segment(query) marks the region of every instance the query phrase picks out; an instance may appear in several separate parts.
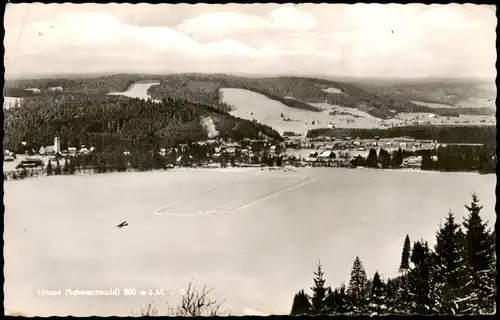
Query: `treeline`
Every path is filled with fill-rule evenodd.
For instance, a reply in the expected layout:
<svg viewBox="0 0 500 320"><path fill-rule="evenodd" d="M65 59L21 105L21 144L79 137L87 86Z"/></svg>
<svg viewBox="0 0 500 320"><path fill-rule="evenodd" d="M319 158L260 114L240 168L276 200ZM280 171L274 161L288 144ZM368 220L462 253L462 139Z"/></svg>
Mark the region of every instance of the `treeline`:
<svg viewBox="0 0 500 320"><path fill-rule="evenodd" d="M451 146L441 147L434 151L426 151L422 152L422 163L421 170L428 170L451 171L477 171L484 174L489 173L495 173L497 163L495 146L486 147L464 146ZM432 156L437 155L437 161L433 161Z"/></svg>
<svg viewBox="0 0 500 320"><path fill-rule="evenodd" d="M42 90L42 93L52 87L62 87L64 92L69 93L83 93L92 95L101 94L106 94L112 92L125 92L130 85L136 82L147 80L155 80L154 76L135 74L118 74L120 75L104 76L92 78L74 79L61 78L47 79L33 79L11 80L6 80L6 86L12 89L25 89L36 88Z"/></svg>
<svg viewBox="0 0 500 320"><path fill-rule="evenodd" d="M4 87L3 93L4 97L14 97L18 98L31 97L31 96L35 95L35 93L31 91L17 88L8 87Z"/></svg>
<svg viewBox="0 0 500 320"><path fill-rule="evenodd" d="M374 148L370 149L366 158L359 155L353 158L350 162L350 167L363 167L389 169L388 168L396 169L401 167L405 158L413 156L421 156L422 158L419 169L453 172L454 171L476 171L483 174L496 172L496 153L495 149L481 146L441 146L436 149L428 149L413 151L399 149L390 153L381 147L378 154Z"/></svg>
<svg viewBox="0 0 500 320"><path fill-rule="evenodd" d="M406 236L403 246L398 276L384 280L377 271L370 280L358 256L353 264L348 285L343 284L333 289L327 285L321 264L318 264L310 294L302 290L295 294L291 310L291 315L375 315L398 314L402 315L461 314L475 315L480 314L490 314L495 313L496 277L495 232L487 229L487 223L483 222L480 214L481 208L477 196L473 194L471 205L466 207L469 212L461 226L456 223L453 213L449 213L445 222L436 233L436 243L432 249L425 240L415 241L411 246L410 238Z"/></svg>
<svg viewBox="0 0 500 320"><path fill-rule="evenodd" d="M354 138L358 137L361 139L374 139L375 137L386 138L390 138L407 137L422 140L430 140L437 141L441 143L479 143L491 145L496 145L496 126L450 126L428 125L420 126L406 126L383 129L347 128L322 128L309 130L307 134L307 138L317 138L321 136L340 138L348 136Z"/></svg>
<svg viewBox="0 0 500 320"><path fill-rule="evenodd" d="M222 101L219 93L221 86L216 83L190 78L192 77L181 75L166 77L161 80L159 85L151 86L148 90L148 94L154 99L162 99L166 97L177 100L189 101L198 104L208 105L226 112L231 111L231 107Z"/></svg>
<svg viewBox="0 0 500 320"><path fill-rule="evenodd" d="M215 108L166 98L159 104L154 102L115 96L80 94L61 94L56 96L38 96L24 99L21 103L22 107L5 110L5 135L4 146L9 150L15 151L28 147L37 151L42 146L51 145L55 136L59 136L63 150L70 146L78 147L83 144L101 151L149 150L170 147L190 141L204 140L208 138L207 129L199 122L202 118L211 117L220 138L228 139L257 138L265 137L281 141L282 137L270 127L251 121L236 118ZM22 146L22 142L26 142L27 146Z"/></svg>

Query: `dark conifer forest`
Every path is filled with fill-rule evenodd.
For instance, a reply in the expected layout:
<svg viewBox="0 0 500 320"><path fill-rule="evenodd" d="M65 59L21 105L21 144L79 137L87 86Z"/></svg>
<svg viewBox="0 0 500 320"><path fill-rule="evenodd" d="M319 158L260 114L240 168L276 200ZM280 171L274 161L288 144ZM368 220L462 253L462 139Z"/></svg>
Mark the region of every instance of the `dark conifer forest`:
<svg viewBox="0 0 500 320"><path fill-rule="evenodd" d="M399 266L393 266L399 272L398 276L384 279L377 271L371 276L367 275L359 256L355 258L347 285L342 283L334 287L327 285L328 267L318 264L313 276L313 285L309 293L303 290L297 292L292 300L291 315L385 315L389 314L408 315L467 315L490 314L495 313L496 275L495 232L487 227L487 223L483 221L480 214L482 207L477 196L473 193L471 203L466 206L468 213L461 224L456 223L454 213L449 212L445 221L436 232L435 246L431 246L423 238L412 242L408 235L404 239L402 246L401 261Z"/></svg>
<svg viewBox="0 0 500 320"><path fill-rule="evenodd" d="M208 139L208 134L200 122L204 117L211 117L215 127L219 132L221 138L230 138L235 139L267 137L271 140L281 141L282 137L274 129L256 122L237 118L210 106L201 105L185 101L166 98L159 103L124 97L82 93L61 93L52 95L45 94L27 98L22 102L22 106L4 110L5 133L4 146L7 150L18 151L23 141L37 149L42 145L50 145L56 135L61 139L61 148L65 149L69 146L92 146L99 151L154 150L189 142Z"/></svg>

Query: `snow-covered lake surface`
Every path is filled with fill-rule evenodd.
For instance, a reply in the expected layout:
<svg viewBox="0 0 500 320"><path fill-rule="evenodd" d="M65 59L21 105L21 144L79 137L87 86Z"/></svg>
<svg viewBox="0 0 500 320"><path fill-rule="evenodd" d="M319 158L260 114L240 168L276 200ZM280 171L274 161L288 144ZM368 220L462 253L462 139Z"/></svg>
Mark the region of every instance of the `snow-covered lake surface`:
<svg viewBox="0 0 500 320"><path fill-rule="evenodd" d="M212 296L217 299L227 298L225 305L235 316L250 313L284 314L289 313L294 293L311 287L317 260L321 259L328 285L336 286L348 279L354 257L360 257L370 277L378 270L384 278L398 273L401 249L407 233L413 242L423 237L433 246L439 224L451 209L460 221L466 210L463 205L470 202L470 194L475 190L483 206L483 218L495 224L495 175L490 175L345 169L333 168L304 168L295 173L263 172L257 169L199 170L176 169L162 172L154 172L44 177L5 182L4 251L5 267L4 302L6 313L20 312L28 316L72 315L83 316L127 315L153 301L160 312L165 311L165 300L174 305L179 299L181 291L191 279L196 286L217 287ZM160 297L122 296L77 297L50 297L37 295L37 289L63 290L68 289L106 289L110 288L163 289L166 295ZM130 226L120 229L115 226L126 220Z"/></svg>
<svg viewBox="0 0 500 320"><path fill-rule="evenodd" d="M147 92L148 89L152 86L160 84L158 82L154 82L146 83L141 82L139 83L135 83L130 86L127 91L123 92L119 92L107 93L110 95L121 95L133 98L137 98L141 99L146 100L150 99L156 102L160 102L157 100L153 100Z"/></svg>

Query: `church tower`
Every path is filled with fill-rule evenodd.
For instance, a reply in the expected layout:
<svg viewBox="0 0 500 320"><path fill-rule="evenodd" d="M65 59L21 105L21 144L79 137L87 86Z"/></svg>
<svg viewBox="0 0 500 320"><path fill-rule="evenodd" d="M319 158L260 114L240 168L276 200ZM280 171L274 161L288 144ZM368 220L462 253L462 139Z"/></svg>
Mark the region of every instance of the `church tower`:
<svg viewBox="0 0 500 320"><path fill-rule="evenodd" d="M56 136L54 139L54 153L59 153L60 151L60 141L58 137Z"/></svg>

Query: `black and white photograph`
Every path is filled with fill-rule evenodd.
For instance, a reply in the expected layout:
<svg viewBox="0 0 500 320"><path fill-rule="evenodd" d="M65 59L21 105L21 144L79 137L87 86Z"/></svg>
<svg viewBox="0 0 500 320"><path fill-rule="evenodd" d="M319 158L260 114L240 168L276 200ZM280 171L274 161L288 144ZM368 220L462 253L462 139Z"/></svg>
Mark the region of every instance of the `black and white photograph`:
<svg viewBox="0 0 500 320"><path fill-rule="evenodd" d="M282 3L172 4L33 3L6 3L4 17L3 158L4 249L4 315L28 317L69 316L180 316L361 315L491 315L496 313L496 95L496 6L475 4Z"/></svg>

